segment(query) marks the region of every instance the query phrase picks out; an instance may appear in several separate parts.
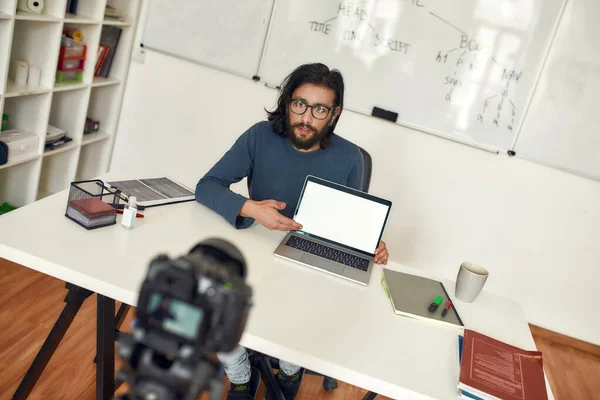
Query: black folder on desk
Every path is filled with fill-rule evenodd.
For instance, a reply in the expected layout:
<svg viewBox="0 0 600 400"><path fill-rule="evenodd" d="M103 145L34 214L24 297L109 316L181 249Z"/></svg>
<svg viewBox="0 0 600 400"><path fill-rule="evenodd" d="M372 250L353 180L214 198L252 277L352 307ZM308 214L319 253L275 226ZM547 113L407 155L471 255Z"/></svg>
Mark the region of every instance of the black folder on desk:
<svg viewBox="0 0 600 400"><path fill-rule="evenodd" d="M107 182L111 187L120 191L127 197L134 196L137 198L136 204L146 207L150 207L162 205L171 204L195 200L195 195L193 191L185 186L175 181L165 177L160 178L142 179L121 181Z"/></svg>

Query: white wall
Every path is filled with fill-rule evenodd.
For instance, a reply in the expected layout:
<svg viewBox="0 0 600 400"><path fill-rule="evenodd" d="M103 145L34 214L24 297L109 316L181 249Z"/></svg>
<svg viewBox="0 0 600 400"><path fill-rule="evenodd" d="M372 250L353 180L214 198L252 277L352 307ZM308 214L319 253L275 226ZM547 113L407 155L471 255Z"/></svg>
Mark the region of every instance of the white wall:
<svg viewBox="0 0 600 400"><path fill-rule="evenodd" d="M370 192L391 199L394 204L385 237L393 260L409 266L426 269L442 277L454 278L459 264L467 260L482 264L491 272L486 289L520 301L530 323L600 345L600 327L597 297L600 285L600 183L575 176L505 155L495 155L376 119L345 111L338 125L338 133L368 150L375 161ZM111 169L128 172L132 176L173 175L192 186L251 124L265 118L263 107L273 107L277 92L258 83L155 53L149 51L145 64L132 63Z"/></svg>

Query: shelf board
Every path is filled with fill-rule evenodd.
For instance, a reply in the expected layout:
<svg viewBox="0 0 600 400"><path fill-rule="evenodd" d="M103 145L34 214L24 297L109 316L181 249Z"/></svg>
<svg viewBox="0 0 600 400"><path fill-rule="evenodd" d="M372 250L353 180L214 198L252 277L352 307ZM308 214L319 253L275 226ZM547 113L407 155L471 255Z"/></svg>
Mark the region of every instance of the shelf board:
<svg viewBox="0 0 600 400"><path fill-rule="evenodd" d="M0 12L0 20L8 20L12 19L12 16L11 15L6 13Z"/></svg>
<svg viewBox="0 0 600 400"><path fill-rule="evenodd" d="M97 87L113 85L119 84L121 82L119 79L110 77L107 78L103 77L97 76L93 78L92 87Z"/></svg>
<svg viewBox="0 0 600 400"><path fill-rule="evenodd" d="M39 159L42 156L38 155L31 155L33 156L22 157L15 159L17 160L12 160L5 164L4 165L0 165L0 170L2 169L9 168L13 166Z"/></svg>
<svg viewBox="0 0 600 400"><path fill-rule="evenodd" d="M69 23L90 24L99 24L102 22L91 18L84 16L67 13L64 20L64 23Z"/></svg>
<svg viewBox="0 0 600 400"><path fill-rule="evenodd" d="M79 147L79 143L74 143L74 139L73 141L67 143L53 150L44 150L43 158L44 157L46 157L51 156L65 152L76 148Z"/></svg>
<svg viewBox="0 0 600 400"><path fill-rule="evenodd" d="M17 11L15 18L17 20L31 21L50 22L60 22L63 20L60 18L52 15L42 14L37 14L29 13L21 11Z"/></svg>
<svg viewBox="0 0 600 400"><path fill-rule="evenodd" d="M103 132L99 132L91 133L83 135L82 144L82 146L108 139L111 136L107 133Z"/></svg>
<svg viewBox="0 0 600 400"><path fill-rule="evenodd" d="M40 188L38 189L37 200L40 200L55 194L45 189L42 189Z"/></svg>
<svg viewBox="0 0 600 400"><path fill-rule="evenodd" d="M115 19L107 18L105 18L103 22L102 21L103 25L121 26L126 27L131 26L131 22L127 20L123 21Z"/></svg>
<svg viewBox="0 0 600 400"><path fill-rule="evenodd" d="M52 90L49 88L37 87L33 87L25 85L19 85L12 81L8 79L7 86L5 96L6 98L22 96L41 94L48 93Z"/></svg>
<svg viewBox="0 0 600 400"><path fill-rule="evenodd" d="M89 84L85 83L71 84L66 83L68 84L55 84L54 91L54 92L58 92L65 91L81 89L89 87Z"/></svg>

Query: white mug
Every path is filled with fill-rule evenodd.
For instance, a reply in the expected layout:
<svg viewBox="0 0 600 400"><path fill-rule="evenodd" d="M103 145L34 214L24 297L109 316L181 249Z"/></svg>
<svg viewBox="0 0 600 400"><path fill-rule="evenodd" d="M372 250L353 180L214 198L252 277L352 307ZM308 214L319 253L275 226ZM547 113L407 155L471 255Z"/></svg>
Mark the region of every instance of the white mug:
<svg viewBox="0 0 600 400"><path fill-rule="evenodd" d="M483 287L489 275L488 271L479 265L468 262L463 262L460 267L457 275L455 291L455 295L459 300L470 303L477 298Z"/></svg>

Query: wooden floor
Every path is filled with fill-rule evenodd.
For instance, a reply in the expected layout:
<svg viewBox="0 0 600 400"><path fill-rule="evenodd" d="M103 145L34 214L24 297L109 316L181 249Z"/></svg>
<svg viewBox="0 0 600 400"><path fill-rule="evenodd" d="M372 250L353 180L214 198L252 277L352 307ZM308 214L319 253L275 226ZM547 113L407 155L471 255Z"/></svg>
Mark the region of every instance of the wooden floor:
<svg viewBox="0 0 600 400"><path fill-rule="evenodd" d="M66 290L63 282L9 262L0 258L0 400L10 399L19 383L62 309ZM87 299L31 395L30 399L73 400L95 399L95 365L93 361L95 353L95 297ZM572 339L532 326L536 344L543 353L547 374L556 399L600 399L600 357L564 344ZM306 375L297 399L361 399L366 392L361 389L341 382L337 390L327 393L321 388L322 378ZM131 314L123 325L123 330L130 330ZM590 351L595 352L597 348L592 346Z"/></svg>

